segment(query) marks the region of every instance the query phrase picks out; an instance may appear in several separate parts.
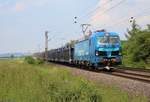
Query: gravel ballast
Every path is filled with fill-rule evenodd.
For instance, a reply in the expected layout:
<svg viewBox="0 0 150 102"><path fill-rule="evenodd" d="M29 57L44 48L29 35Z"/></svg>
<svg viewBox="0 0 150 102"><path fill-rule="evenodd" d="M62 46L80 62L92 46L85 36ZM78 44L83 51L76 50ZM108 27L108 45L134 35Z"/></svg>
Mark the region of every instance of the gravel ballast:
<svg viewBox="0 0 150 102"><path fill-rule="evenodd" d="M87 79L88 80L95 82L99 84L103 84L111 87L117 87L123 91L125 91L131 96L141 96L148 97L148 98L150 102L150 84L148 83L141 82L136 80L129 79L117 76L112 76L114 75L104 73L100 71L98 72L91 71L83 69L81 69L73 67L74 68L65 66L66 67L70 69L73 75L77 76L81 76ZM63 66L64 65L57 65L59 66Z"/></svg>
<svg viewBox="0 0 150 102"><path fill-rule="evenodd" d="M81 69L72 68L72 71L73 75L80 76L82 76L88 79L88 80L95 81L97 83L101 83L105 85L118 87L119 88L124 91L127 91L129 95L138 96L145 96L149 98L150 100L150 84L142 82L135 80L124 78L116 76L114 76L100 72L94 72Z"/></svg>

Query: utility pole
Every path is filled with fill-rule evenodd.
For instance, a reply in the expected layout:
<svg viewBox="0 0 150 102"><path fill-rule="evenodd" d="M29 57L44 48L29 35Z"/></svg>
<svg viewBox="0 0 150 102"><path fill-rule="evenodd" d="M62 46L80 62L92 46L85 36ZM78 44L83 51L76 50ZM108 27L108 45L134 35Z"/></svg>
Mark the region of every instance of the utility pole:
<svg viewBox="0 0 150 102"><path fill-rule="evenodd" d="M90 25L91 27L91 24L81 24L83 35L84 33L84 37L86 37L85 32L86 34L86 32Z"/></svg>
<svg viewBox="0 0 150 102"><path fill-rule="evenodd" d="M45 61L48 61L48 31L46 31L45 34Z"/></svg>
<svg viewBox="0 0 150 102"><path fill-rule="evenodd" d="M41 51L40 44L37 45L38 50L39 54Z"/></svg>

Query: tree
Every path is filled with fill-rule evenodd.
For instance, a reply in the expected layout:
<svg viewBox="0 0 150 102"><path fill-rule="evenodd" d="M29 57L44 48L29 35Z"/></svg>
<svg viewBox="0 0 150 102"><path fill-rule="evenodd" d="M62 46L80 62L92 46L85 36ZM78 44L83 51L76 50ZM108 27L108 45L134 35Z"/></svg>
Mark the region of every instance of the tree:
<svg viewBox="0 0 150 102"><path fill-rule="evenodd" d="M74 46L77 41L78 40L72 40L65 45L67 45L73 47L74 47Z"/></svg>
<svg viewBox="0 0 150 102"><path fill-rule="evenodd" d="M13 59L15 57L12 53L10 57L11 58Z"/></svg>
<svg viewBox="0 0 150 102"><path fill-rule="evenodd" d="M148 24L147 27L147 32L150 32L150 24Z"/></svg>
<svg viewBox="0 0 150 102"><path fill-rule="evenodd" d="M143 61L146 63L147 63L147 61L150 57L150 25L147 25L147 28L143 30L137 25L135 21L133 21L132 28L130 31L128 28L128 35L127 33L128 37L127 48L125 48L127 51L128 56L132 59L132 61L136 62Z"/></svg>

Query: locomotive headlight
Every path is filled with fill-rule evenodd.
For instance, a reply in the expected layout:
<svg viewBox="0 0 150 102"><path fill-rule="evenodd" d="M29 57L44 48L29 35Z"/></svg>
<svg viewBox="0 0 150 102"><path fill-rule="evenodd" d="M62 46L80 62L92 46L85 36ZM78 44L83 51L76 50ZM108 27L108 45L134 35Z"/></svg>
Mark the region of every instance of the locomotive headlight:
<svg viewBox="0 0 150 102"><path fill-rule="evenodd" d="M119 51L119 55L122 55L121 51Z"/></svg>
<svg viewBox="0 0 150 102"><path fill-rule="evenodd" d="M96 56L100 55L99 54L98 50L97 52L96 50Z"/></svg>

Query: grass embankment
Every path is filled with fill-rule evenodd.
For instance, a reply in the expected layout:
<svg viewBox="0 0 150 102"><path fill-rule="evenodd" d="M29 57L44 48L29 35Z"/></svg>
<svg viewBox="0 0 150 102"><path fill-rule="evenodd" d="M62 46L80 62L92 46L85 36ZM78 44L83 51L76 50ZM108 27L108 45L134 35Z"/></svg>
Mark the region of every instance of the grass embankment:
<svg viewBox="0 0 150 102"><path fill-rule="evenodd" d="M0 102L131 102L146 102L146 100L141 98L136 97L129 100L129 97L126 93L122 92L118 89L104 86L95 85L88 81L80 77L76 77L71 75L69 70L62 67L63 68L58 68L54 65L45 65L47 64L39 65L30 65L18 60L19 61L4 61L0 60Z"/></svg>

